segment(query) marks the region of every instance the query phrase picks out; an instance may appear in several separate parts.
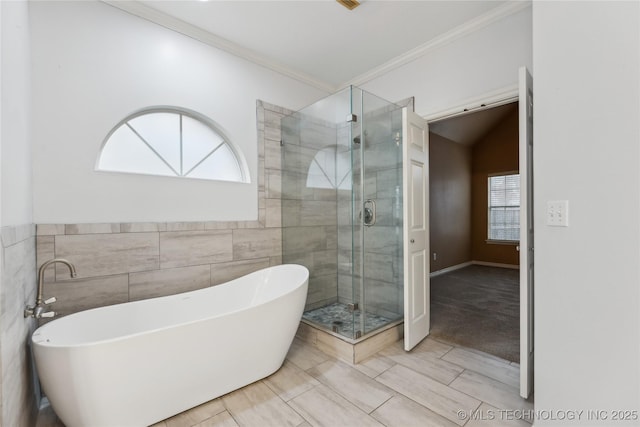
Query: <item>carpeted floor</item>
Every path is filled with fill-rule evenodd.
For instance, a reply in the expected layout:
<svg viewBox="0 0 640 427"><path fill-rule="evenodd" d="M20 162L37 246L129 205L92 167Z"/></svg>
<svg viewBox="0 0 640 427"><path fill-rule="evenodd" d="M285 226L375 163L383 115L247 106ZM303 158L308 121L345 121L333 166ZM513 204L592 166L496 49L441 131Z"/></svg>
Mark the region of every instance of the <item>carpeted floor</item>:
<svg viewBox="0 0 640 427"><path fill-rule="evenodd" d="M519 362L519 270L473 265L462 269L431 278L431 336L489 353L514 362Z"/></svg>

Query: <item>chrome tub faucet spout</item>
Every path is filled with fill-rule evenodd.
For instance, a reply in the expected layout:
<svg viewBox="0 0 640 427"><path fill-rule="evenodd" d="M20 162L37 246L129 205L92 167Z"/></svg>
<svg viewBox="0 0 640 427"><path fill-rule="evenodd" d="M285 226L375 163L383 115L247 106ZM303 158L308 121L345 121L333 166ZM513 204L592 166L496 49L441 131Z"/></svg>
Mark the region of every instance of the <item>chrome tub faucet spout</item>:
<svg viewBox="0 0 640 427"><path fill-rule="evenodd" d="M71 277L75 278L77 275L75 267L72 263L65 259L57 258L44 262L39 269L38 276L38 286L35 306L27 306L24 311L24 317L42 318L47 317L53 317L57 314L52 311L45 311L46 306L55 302L57 298L53 297L46 300L43 299L43 291L44 273L47 267L58 262L64 264L69 268Z"/></svg>

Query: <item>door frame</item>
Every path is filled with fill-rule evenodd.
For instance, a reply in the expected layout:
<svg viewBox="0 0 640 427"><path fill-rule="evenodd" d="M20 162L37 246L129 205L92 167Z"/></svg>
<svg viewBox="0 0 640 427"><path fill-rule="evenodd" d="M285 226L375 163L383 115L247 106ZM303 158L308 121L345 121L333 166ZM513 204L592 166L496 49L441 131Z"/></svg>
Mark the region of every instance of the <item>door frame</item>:
<svg viewBox="0 0 640 427"><path fill-rule="evenodd" d="M497 91L491 92L469 100L463 103L432 113L422 116L426 120L428 125L438 121L469 114L511 103L519 101L520 94L519 91L519 83L510 87ZM522 324L522 313L520 313L520 324ZM530 175L534 171L528 171ZM430 234L430 226L427 233ZM520 290L522 285L520 278ZM521 128L521 124L519 124L519 129ZM524 267L520 265L521 270Z"/></svg>

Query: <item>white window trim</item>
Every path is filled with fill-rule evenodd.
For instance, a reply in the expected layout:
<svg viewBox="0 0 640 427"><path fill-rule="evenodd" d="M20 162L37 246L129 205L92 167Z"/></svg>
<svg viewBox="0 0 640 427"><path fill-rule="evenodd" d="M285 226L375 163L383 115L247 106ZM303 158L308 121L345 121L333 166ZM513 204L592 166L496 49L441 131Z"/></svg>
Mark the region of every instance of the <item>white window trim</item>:
<svg viewBox="0 0 640 427"><path fill-rule="evenodd" d="M487 207L487 239L484 241L488 244L505 245L511 245L518 246L521 240L489 239L491 230L490 221L490 212L491 208L490 199L490 178L492 177L499 176L518 175L520 174L519 170L515 171L511 171L495 173L491 173L487 174Z"/></svg>
<svg viewBox="0 0 640 427"><path fill-rule="evenodd" d="M222 129L216 122L204 115L195 111L181 107L169 106L156 106L152 107L147 107L136 111L128 115L114 126L105 137L100 146L94 167L94 172L109 174L119 174L144 176L157 178L182 179L216 182L237 183L245 184L251 182L249 170L245 157L240 149L230 140ZM154 113L170 113L184 115L205 124L218 133L237 159L242 179L241 181L228 181L176 175L177 176L151 174L140 172L116 171L104 170L99 168L102 151L112 135L122 126L128 122L140 116Z"/></svg>

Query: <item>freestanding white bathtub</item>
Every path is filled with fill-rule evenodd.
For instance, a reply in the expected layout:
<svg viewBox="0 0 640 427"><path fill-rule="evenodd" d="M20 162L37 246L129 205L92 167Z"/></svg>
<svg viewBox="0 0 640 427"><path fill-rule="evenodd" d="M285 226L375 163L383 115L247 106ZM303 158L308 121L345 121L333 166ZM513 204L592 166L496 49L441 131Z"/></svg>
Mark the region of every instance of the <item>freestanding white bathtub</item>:
<svg viewBox="0 0 640 427"><path fill-rule="evenodd" d="M56 413L67 427L121 427L149 425L268 376L280 368L291 344L303 312L307 292L309 271L300 265L282 265L264 269L218 286L175 295L93 309L57 319L37 329L32 337L36 365L42 386Z"/></svg>

